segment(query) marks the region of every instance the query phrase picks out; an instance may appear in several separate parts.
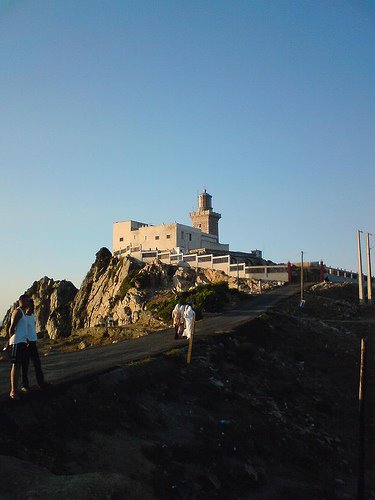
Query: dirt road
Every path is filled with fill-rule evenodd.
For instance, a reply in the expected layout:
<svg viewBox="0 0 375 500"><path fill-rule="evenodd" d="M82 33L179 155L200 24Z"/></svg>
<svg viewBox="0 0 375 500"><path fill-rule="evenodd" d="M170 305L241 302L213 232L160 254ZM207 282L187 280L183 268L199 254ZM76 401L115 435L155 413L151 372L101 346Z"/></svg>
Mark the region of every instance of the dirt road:
<svg viewBox="0 0 375 500"><path fill-rule="evenodd" d="M145 357L154 355L187 342L183 339L175 341L171 329L153 333L147 336L110 345L90 348L80 351L68 353L52 353L42 358L42 364L46 380L54 384L77 379L107 370L128 361L141 359ZM243 302L240 308L210 317L196 323L196 340L202 339L206 336L230 331L237 327L250 321L281 301L299 292L299 285L292 285L283 287L270 291L265 294L257 296ZM7 394L9 389L9 363L3 362L0 367L0 378L1 382L0 395L3 396ZM32 368L29 373L33 376ZM31 377L31 383L35 382Z"/></svg>

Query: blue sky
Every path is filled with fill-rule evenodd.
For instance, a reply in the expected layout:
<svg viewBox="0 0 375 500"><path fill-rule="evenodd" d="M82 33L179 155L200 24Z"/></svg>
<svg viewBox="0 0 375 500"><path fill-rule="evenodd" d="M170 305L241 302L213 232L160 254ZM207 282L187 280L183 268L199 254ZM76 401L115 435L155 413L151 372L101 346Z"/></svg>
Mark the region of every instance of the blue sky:
<svg viewBox="0 0 375 500"><path fill-rule="evenodd" d="M223 214L220 224L221 242L228 242L233 250L263 249L265 257L278 262L298 259L302 249L307 260L323 259L328 264L350 269L356 269L356 228L374 232L375 184L374 156L375 104L375 2L363 0L300 0L174 1L120 0L0 0L0 85L1 107L0 132L0 231L0 318L20 293L42 276L72 280L78 287L101 246L111 247L112 222L131 218L155 224L172 221L189 223L188 214L196 205L196 195L205 187L213 196L214 208Z"/></svg>

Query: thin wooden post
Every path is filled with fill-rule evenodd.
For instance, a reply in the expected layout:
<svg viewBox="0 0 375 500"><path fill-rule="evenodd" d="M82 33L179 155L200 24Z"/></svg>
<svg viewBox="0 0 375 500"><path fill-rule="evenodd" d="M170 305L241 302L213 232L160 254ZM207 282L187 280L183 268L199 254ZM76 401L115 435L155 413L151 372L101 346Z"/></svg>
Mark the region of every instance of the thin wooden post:
<svg viewBox="0 0 375 500"><path fill-rule="evenodd" d="M190 365L191 361L192 353L193 340L193 336L192 335L189 339L188 350L187 361L187 365Z"/></svg>
<svg viewBox="0 0 375 500"><path fill-rule="evenodd" d="M191 362L192 352L193 343L193 339L195 331L195 318L194 316L193 324L192 333L189 339L188 350L187 361L187 365L189 366Z"/></svg>
<svg viewBox="0 0 375 500"><path fill-rule="evenodd" d="M365 399L365 366L366 346L366 342L365 338L361 338L361 356L360 361L359 384L358 400L359 402L359 430L358 453L358 468L357 491L357 500L364 500L365 484L364 474L365 462L365 409L364 405Z"/></svg>

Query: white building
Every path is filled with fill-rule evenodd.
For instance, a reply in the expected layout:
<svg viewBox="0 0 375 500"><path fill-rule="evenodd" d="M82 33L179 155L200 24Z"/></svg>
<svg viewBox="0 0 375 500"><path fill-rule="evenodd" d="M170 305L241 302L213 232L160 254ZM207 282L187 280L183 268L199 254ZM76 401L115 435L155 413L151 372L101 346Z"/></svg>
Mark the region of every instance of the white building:
<svg viewBox="0 0 375 500"><path fill-rule="evenodd" d="M138 251L155 250L179 250L186 254L192 250L203 249L207 251L229 252L229 245L219 243L218 230L218 222L221 217L219 213L214 212L212 208L212 197L205 190L198 198L198 208L196 212L190 213L193 225L189 226L177 223L154 225L144 223L130 220L113 223L113 254L119 254Z"/></svg>

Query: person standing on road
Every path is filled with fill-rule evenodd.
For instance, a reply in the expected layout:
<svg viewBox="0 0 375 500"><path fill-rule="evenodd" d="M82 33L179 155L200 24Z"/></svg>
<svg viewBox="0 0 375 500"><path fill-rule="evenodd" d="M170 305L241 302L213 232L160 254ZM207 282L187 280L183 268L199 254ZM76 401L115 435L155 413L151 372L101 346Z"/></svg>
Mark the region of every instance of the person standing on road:
<svg viewBox="0 0 375 500"><path fill-rule="evenodd" d="M185 336L189 339L193 336L195 327L195 313L190 304L185 307L184 315L185 323L185 328L183 334Z"/></svg>
<svg viewBox="0 0 375 500"><path fill-rule="evenodd" d="M181 305L178 303L177 303L174 308L172 312L172 321L175 331L174 339L178 339L179 335L179 331L181 319L181 310L180 312Z"/></svg>
<svg viewBox="0 0 375 500"><path fill-rule="evenodd" d="M8 343L11 349L10 354L11 367L10 378L10 398L17 400L19 399L18 392L18 383L20 370L25 354L26 346L27 348L28 322L26 316L26 310L29 298L25 293L19 297L18 306L12 313L11 322L8 334L9 338Z"/></svg>
<svg viewBox="0 0 375 500"><path fill-rule="evenodd" d="M38 339L36 331L36 323L34 313L34 301L30 298L26 309L27 329L27 338L28 342L22 362L22 383L21 392L29 392L30 389L28 375L28 370L30 359L32 360L34 366L37 383L42 390L45 386L45 383L39 355L37 347L37 341Z"/></svg>
<svg viewBox="0 0 375 500"><path fill-rule="evenodd" d="M184 316L185 306L186 305L182 304L180 306L180 321L178 331L178 336L181 337L183 336L185 325L185 320Z"/></svg>

